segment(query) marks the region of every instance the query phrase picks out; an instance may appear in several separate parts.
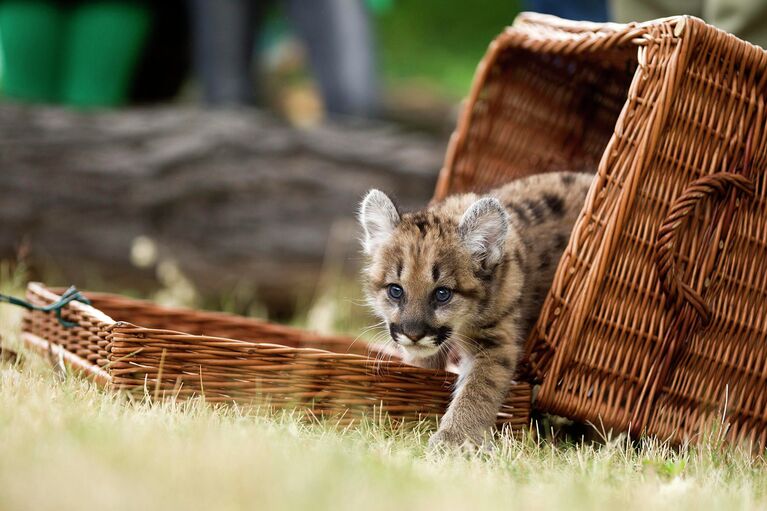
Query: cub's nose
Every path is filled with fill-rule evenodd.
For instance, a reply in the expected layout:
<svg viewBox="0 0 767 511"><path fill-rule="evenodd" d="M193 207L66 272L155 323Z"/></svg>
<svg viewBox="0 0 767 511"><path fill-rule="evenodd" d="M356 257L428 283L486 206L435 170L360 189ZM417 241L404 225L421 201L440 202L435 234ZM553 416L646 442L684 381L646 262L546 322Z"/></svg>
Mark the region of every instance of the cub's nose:
<svg viewBox="0 0 767 511"><path fill-rule="evenodd" d="M406 322L402 324L402 333L412 341L416 342L422 339L426 334L426 329L424 325L420 323L408 323Z"/></svg>

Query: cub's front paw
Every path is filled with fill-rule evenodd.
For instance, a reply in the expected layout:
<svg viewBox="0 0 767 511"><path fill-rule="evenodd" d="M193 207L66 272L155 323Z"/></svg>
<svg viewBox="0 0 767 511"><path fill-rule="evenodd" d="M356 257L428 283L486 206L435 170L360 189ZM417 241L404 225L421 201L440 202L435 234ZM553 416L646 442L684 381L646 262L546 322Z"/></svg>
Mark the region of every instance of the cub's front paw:
<svg viewBox="0 0 767 511"><path fill-rule="evenodd" d="M441 428L430 437L429 442L429 448L431 451L443 449L454 449L459 448L473 451L482 444L482 434L471 434L465 431L455 428L445 428Z"/></svg>

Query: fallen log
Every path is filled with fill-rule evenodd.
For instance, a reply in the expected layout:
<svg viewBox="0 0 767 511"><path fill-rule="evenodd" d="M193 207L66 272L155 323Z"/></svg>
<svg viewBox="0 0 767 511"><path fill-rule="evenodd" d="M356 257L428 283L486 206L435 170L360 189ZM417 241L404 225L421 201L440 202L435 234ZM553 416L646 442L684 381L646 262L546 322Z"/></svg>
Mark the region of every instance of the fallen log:
<svg viewBox="0 0 767 511"><path fill-rule="evenodd" d="M0 220L0 257L12 257L22 239L29 243L31 262L48 273L53 271L59 283L120 290L130 289L151 290L157 283L154 260L140 266L130 257L137 240L150 240L157 253L156 261L172 261L202 294L222 295L244 285L275 310L291 306L299 296L311 293L327 251L328 235L335 224L333 243L348 243L350 249L341 251L352 269L358 262L353 218L358 202L365 191L374 186L392 193L405 208L423 205L431 195L444 150L444 142L402 131L392 126L358 121L327 125L311 129L297 129L258 111L247 110L207 111L182 107L87 113L52 108L5 105L0 107Z"/></svg>

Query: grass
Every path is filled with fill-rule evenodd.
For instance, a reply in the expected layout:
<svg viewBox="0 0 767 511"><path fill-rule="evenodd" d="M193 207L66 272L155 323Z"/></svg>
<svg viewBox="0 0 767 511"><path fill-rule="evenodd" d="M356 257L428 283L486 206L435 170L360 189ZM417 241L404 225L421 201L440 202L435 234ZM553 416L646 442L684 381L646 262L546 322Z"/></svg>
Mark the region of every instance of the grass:
<svg viewBox="0 0 767 511"><path fill-rule="evenodd" d="M64 510L88 507L134 510L203 509L332 509L336 510L421 509L668 509L758 509L767 506L767 466L742 453L709 445L675 451L656 441L634 447L620 436L601 445L555 443L535 440L532 436L498 438L494 450L477 454L427 453L425 446L429 431L426 425L398 431L383 421L373 421L342 431L327 424L307 424L291 414L272 415L242 408L213 408L199 401L151 403L104 392L92 384L69 374L61 379L41 359L22 352L17 362L0 362L0 509ZM0 307L0 332L7 346L18 348L19 312L9 307ZM0 292L20 293L23 280L6 266L0 266Z"/></svg>

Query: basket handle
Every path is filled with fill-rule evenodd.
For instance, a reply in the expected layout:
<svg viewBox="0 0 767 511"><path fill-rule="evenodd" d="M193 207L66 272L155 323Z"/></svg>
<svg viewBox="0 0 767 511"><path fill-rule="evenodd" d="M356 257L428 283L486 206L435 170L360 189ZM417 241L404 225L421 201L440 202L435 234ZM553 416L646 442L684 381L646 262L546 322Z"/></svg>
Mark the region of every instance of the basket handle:
<svg viewBox="0 0 767 511"><path fill-rule="evenodd" d="M753 181L743 175L730 172L719 172L698 179L692 182L672 204L669 213L661 225L656 238L655 249L655 262L662 289L674 306L679 307L685 302L692 306L702 319L704 323L708 323L710 316L710 310L703 297L688 284L682 281L676 267L674 248L680 228L685 218L690 215L698 203L709 196L722 196L733 188L750 196L754 194L755 187Z"/></svg>

